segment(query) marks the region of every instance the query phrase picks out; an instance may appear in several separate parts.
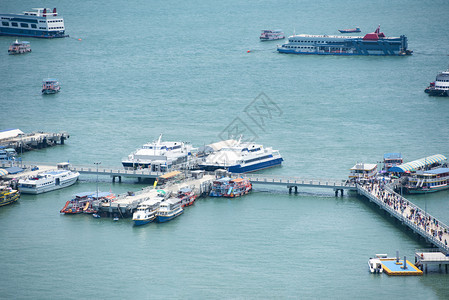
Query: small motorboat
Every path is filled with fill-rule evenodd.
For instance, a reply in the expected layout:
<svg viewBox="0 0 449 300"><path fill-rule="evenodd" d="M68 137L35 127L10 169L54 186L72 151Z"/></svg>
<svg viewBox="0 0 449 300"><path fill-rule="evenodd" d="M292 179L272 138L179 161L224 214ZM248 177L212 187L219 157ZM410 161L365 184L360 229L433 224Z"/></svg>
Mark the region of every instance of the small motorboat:
<svg viewBox="0 0 449 300"><path fill-rule="evenodd" d="M42 94L54 94L60 92L60 90L61 88L59 83L58 80L54 79L44 79L42 85Z"/></svg>
<svg viewBox="0 0 449 300"><path fill-rule="evenodd" d="M113 221L119 221L119 217L115 217L114 216Z"/></svg>
<svg viewBox="0 0 449 300"><path fill-rule="evenodd" d="M16 40L15 42L11 44L8 50L8 52L10 55L21 54L29 52L31 52L31 50L30 43L27 41L22 41Z"/></svg>
<svg viewBox="0 0 449 300"><path fill-rule="evenodd" d="M338 31L341 33L354 33L361 32L360 28L358 27L350 29L339 29Z"/></svg>
<svg viewBox="0 0 449 300"><path fill-rule="evenodd" d="M368 262L369 269L371 273L383 273L383 266L381 261L380 258L385 258L388 256L385 254L376 254L376 258L370 258Z"/></svg>
<svg viewBox="0 0 449 300"><path fill-rule="evenodd" d="M95 213L92 215L94 218L101 218L101 216L99 214Z"/></svg>

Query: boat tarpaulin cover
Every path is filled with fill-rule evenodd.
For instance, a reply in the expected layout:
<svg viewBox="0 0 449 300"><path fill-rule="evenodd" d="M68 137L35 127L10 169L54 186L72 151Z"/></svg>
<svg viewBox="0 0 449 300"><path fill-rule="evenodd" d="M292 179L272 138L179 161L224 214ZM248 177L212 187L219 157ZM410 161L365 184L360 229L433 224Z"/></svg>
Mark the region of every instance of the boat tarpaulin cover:
<svg viewBox="0 0 449 300"><path fill-rule="evenodd" d="M11 168L7 168L4 170L8 171L9 174L16 174L21 172L25 169L18 167L9 167Z"/></svg>
<svg viewBox="0 0 449 300"><path fill-rule="evenodd" d="M411 172L415 172L417 169L447 160L446 156L439 154L435 154L437 155L434 155L417 160L397 166L393 167L388 170L390 172L397 172L402 173L407 171Z"/></svg>

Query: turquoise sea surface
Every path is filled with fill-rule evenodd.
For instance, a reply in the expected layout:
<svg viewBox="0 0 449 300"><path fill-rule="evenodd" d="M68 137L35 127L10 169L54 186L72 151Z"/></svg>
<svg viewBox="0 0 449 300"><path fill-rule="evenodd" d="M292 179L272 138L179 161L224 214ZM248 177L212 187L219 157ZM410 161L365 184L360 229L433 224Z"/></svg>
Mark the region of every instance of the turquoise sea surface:
<svg viewBox="0 0 449 300"><path fill-rule="evenodd" d="M9 56L6 51L15 37L0 37L0 129L18 128L25 132L40 131L66 131L71 135L65 145L24 153L23 160L55 163L63 161L90 166L99 161L106 167L120 167L121 159L143 144L163 134L166 140L189 141L196 146L218 141L236 124L258 143L278 149L285 159L283 166L266 170L262 173L319 179L346 179L350 168L357 162L378 163L387 152L401 152L406 162L439 153L449 156L449 99L429 97L423 90L449 63L449 6L447 1L352 1L199 1L65 1L55 3L1 0L0 13L17 13L44 5L55 5L64 19L68 38L50 40L22 38L31 42L32 54ZM289 195L287 189L258 185L250 195L236 199L202 198L172 222L135 228L129 218L114 222L109 218L95 219L88 215L60 216L59 211L75 193L96 190L95 177L81 176L80 182L68 188L39 195L22 195L18 203L0 208L0 299L79 299L238 298L247 299L272 298L447 299L449 295L449 274L435 267L421 277L393 277L369 274L367 260L376 253L400 254L412 261L415 249L430 246L364 198L353 195L335 197L332 190L308 189ZM285 33L338 34L337 29L359 26L363 34L374 31L379 24L387 36L407 35L413 55L405 57L378 57L298 56L278 54L275 46L285 41L259 42L261 29L283 29ZM449 190L433 194L409 196L410 200L449 225ZM129 179L114 185L109 177L100 177L100 190L121 194L146 187ZM60 94L41 96L41 81L47 77L58 77L62 88ZM255 105L259 98L274 104L271 113L261 121Z"/></svg>

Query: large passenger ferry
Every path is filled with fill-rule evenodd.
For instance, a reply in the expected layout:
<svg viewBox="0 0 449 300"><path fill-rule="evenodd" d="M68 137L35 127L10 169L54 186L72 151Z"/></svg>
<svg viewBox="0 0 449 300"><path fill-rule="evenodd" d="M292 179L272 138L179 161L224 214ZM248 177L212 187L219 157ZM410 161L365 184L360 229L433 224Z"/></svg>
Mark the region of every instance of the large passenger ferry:
<svg viewBox="0 0 449 300"><path fill-rule="evenodd" d="M34 194L38 194L54 190L63 188L72 185L77 181L80 174L77 172L73 172L68 169L68 163L59 163L58 166L58 170L44 172L37 175L31 176L25 179L19 179L18 186L21 193Z"/></svg>
<svg viewBox="0 0 449 300"><path fill-rule="evenodd" d="M425 92L429 94L431 96L437 96L448 97L449 95L449 67L447 70L439 73L436 77L436 78L435 82L431 82L429 86L425 90Z"/></svg>
<svg viewBox="0 0 449 300"><path fill-rule="evenodd" d="M213 153L206 157L205 161L199 164L199 167L207 171L214 171L217 169L225 169L230 172L237 173L242 173L251 172L263 169L280 165L283 160L278 150L274 150L271 148L265 148L261 145L250 142L244 142L239 141L236 145L221 148L219 151Z"/></svg>
<svg viewBox="0 0 449 300"><path fill-rule="evenodd" d="M42 38L59 38L66 37L69 35L65 35L65 27L63 18L59 16L55 8L52 10L48 8L33 8L33 11L27 11L22 14L0 14L0 35L33 37Z"/></svg>
<svg viewBox="0 0 449 300"><path fill-rule="evenodd" d="M141 168L148 168L152 171L156 171L165 172L170 171L173 166L185 164L191 157L193 148L192 145L182 142L162 142L162 133L158 140L151 143L144 144L141 148L132 153L126 158L122 159L122 165L126 168L138 169Z"/></svg>
<svg viewBox="0 0 449 300"><path fill-rule="evenodd" d="M411 55L412 51L408 50L407 38L404 34L399 37L386 37L380 30L380 25L375 32L366 34L365 36L348 36L326 35L317 35L301 34L288 37L288 43L278 46L277 50L281 53L302 54L335 55L371 55L388 56Z"/></svg>

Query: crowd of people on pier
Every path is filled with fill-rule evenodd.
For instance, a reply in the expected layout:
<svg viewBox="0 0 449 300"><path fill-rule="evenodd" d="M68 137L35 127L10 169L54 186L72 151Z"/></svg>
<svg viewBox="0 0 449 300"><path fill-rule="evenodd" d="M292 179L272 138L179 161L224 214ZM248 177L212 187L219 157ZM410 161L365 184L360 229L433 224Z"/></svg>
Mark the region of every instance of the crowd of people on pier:
<svg viewBox="0 0 449 300"><path fill-rule="evenodd" d="M430 235L446 245L447 247L447 240L449 240L449 228L443 224L440 224L439 221L400 195L388 188L384 180L373 179L366 182L358 182L362 187L372 195L378 198L386 205L393 209L394 211L410 221Z"/></svg>

